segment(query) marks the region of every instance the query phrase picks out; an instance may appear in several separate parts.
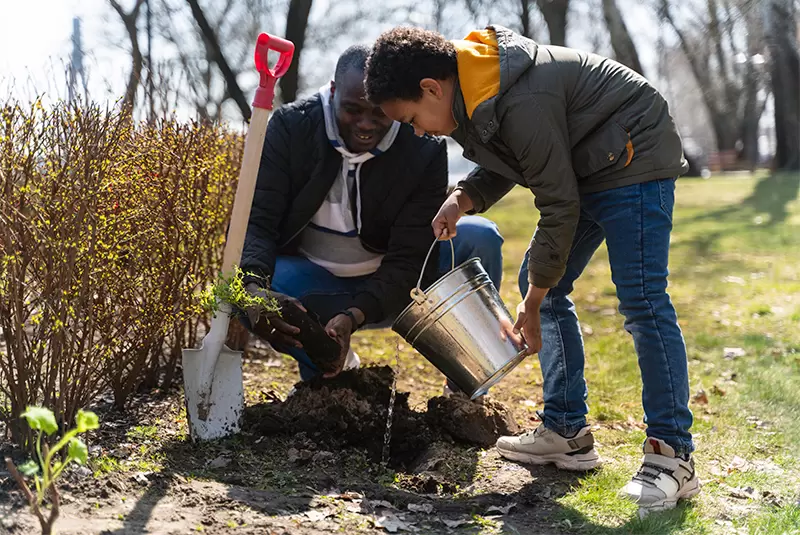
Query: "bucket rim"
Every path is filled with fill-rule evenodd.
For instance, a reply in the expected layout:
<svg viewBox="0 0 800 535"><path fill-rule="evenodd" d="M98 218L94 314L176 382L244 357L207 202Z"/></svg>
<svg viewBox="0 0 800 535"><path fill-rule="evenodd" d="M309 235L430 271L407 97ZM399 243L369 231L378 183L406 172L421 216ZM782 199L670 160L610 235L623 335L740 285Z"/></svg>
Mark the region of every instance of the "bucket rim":
<svg viewBox="0 0 800 535"><path fill-rule="evenodd" d="M424 290L425 295L436 290L436 288L442 284L446 279L470 264L478 263L480 266L480 260L478 257L474 257L455 267L455 268L438 279L430 286ZM417 304L412 300L398 316L397 316L392 324L393 331L397 325Z"/></svg>
<svg viewBox="0 0 800 535"><path fill-rule="evenodd" d="M512 359L504 365L501 369L497 371L479 386L477 388L470 397L470 400L473 401L479 397L487 394L489 389L497 384L507 375L517 367L521 362L527 358L526 352L527 348L522 350Z"/></svg>

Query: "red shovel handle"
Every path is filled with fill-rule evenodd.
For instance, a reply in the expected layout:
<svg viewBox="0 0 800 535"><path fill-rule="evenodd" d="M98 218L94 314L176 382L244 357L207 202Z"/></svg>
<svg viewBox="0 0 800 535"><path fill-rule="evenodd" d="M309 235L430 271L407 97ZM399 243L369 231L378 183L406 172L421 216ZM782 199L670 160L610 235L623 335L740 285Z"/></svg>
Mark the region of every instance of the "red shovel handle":
<svg viewBox="0 0 800 535"><path fill-rule="evenodd" d="M294 44L287 40L264 33L258 36L255 52L255 65L260 75L260 82L255 94L253 106L270 110L273 106L275 82L289 70L294 52ZM268 53L271 50L281 53L274 68L269 68Z"/></svg>

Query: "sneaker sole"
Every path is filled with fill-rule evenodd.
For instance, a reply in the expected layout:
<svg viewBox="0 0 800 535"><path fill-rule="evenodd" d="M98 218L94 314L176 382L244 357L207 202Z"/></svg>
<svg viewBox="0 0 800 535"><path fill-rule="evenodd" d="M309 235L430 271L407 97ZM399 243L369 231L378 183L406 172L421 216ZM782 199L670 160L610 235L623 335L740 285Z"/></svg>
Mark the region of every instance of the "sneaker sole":
<svg viewBox="0 0 800 535"><path fill-rule="evenodd" d="M497 449L500 455L510 460L528 464L541 465L554 464L557 468L570 471L587 471L597 467L601 464L599 456L593 448L589 453L576 455L559 454L539 455L535 455L505 450L497 447Z"/></svg>
<svg viewBox="0 0 800 535"><path fill-rule="evenodd" d="M682 489L680 493L673 498L665 499L652 504L642 505L639 506L639 514L640 518L652 512L658 512L670 510L675 508L679 500L691 498L700 492L700 487L699 478L695 477L694 479L688 482L686 486Z"/></svg>

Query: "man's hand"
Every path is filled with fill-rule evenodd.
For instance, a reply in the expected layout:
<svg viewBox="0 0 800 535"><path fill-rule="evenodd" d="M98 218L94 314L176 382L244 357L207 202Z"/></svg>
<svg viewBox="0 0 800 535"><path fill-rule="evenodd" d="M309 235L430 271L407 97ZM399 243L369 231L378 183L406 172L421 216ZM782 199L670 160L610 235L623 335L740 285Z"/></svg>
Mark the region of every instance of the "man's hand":
<svg viewBox="0 0 800 535"><path fill-rule="evenodd" d="M342 371L347 355L350 349L351 335L358 325L354 325L353 321L347 314L340 314L333 317L327 324L325 329L328 335L338 342L342 348L334 369L323 374L323 377L328 378L334 377ZM363 323L364 316L360 309L352 308L348 310L352 312L359 324Z"/></svg>
<svg viewBox="0 0 800 535"><path fill-rule="evenodd" d="M433 232L437 239L442 240L449 240L456 236L456 225L461 216L473 208L472 200L461 190L457 189L448 197L440 208L432 223Z"/></svg>
<svg viewBox="0 0 800 535"><path fill-rule="evenodd" d="M530 286L528 293L522 303L518 306L517 311L518 317L514 329L514 333L521 333L528 347L526 354L530 355L538 353L541 349L542 345L540 313L540 308L544 298L548 290Z"/></svg>
<svg viewBox="0 0 800 535"><path fill-rule="evenodd" d="M270 311L264 312L261 307L249 307L246 311L247 315L254 332L267 341L292 347L302 348L302 344L294 337L300 333L300 329L291 325L282 319L277 312ZM248 283L245 290L252 295L268 299L272 298L280 301L285 299L291 301L302 310L306 311L300 301L290 296L266 290L255 283Z"/></svg>

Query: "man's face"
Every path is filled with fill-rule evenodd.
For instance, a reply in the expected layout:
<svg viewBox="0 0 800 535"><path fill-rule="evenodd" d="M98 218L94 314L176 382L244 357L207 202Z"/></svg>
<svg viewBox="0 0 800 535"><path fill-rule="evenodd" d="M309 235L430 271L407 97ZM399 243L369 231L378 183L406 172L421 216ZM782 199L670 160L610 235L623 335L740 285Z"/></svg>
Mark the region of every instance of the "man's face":
<svg viewBox="0 0 800 535"><path fill-rule="evenodd" d="M418 136L426 134L438 136L450 135L458 126L452 114L452 88L432 79L424 79L420 84L422 91L422 95L417 101L396 99L383 103L381 107L387 116L394 120L411 125Z"/></svg>
<svg viewBox="0 0 800 535"><path fill-rule="evenodd" d="M357 153L365 152L374 149L390 128L393 120L386 116L379 106L375 106L366 100L363 79L365 74L357 69L351 69L344 74L338 84L332 84L333 100L333 107L341 137L350 151Z"/></svg>

